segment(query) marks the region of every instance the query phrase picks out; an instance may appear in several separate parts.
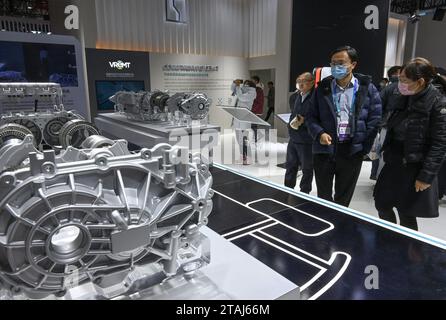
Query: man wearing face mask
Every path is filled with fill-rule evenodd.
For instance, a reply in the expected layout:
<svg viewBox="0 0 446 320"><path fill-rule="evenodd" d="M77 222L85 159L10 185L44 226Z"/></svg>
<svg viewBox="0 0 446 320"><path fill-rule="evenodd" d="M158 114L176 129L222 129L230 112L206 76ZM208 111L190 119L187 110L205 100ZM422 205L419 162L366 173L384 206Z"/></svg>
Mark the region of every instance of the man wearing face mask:
<svg viewBox="0 0 446 320"><path fill-rule="evenodd" d="M389 79L385 78L382 78L384 79L380 79L382 80L380 81L378 90L381 92L383 90L387 87L389 83Z"/></svg>
<svg viewBox="0 0 446 320"><path fill-rule="evenodd" d="M377 133L379 123L381 119L381 100L378 91L371 81L369 76L358 74L353 74L359 59L357 51L348 45L337 49L331 55L332 76L321 81L316 90L311 101L312 105L307 116L307 126L310 134L313 138L314 168L319 197L326 200L335 202L346 207L350 205L360 173L364 156L370 152ZM333 198L333 181L335 193Z"/></svg>
<svg viewBox="0 0 446 320"><path fill-rule="evenodd" d="M289 131L290 139L287 150L287 156L285 182L285 186L294 189L296 185L297 176L300 164L302 167L302 171L303 175L301 180L300 187L301 192L309 194L312 190L313 172L313 168L312 139L307 130L306 121L307 114L311 105L311 98L315 82L312 73L304 73L298 77L297 82L299 89L299 94L296 99L295 104L288 127Z"/></svg>
<svg viewBox="0 0 446 320"><path fill-rule="evenodd" d="M239 80L235 80L232 85L231 90L235 95L237 100L236 105L241 108L245 108L251 111L253 106L254 101L257 95L255 83L249 80L245 81L243 85ZM240 153L242 156L242 161L243 165L248 165L248 154L250 154L249 145L249 132L252 126L248 123L241 122L235 119L234 118L233 127L235 129L237 142L240 148Z"/></svg>
<svg viewBox="0 0 446 320"><path fill-rule="evenodd" d="M385 165L378 179L374 192L375 204L381 218L394 223L398 222L393 208L396 208L401 225L418 231L417 217L428 218L434 218L439 216L438 191L438 174L446 154L446 98L433 86L432 81L436 75L435 68L427 59L417 58L403 66L398 85L399 94L395 94L395 105L386 124L387 132L383 147Z"/></svg>

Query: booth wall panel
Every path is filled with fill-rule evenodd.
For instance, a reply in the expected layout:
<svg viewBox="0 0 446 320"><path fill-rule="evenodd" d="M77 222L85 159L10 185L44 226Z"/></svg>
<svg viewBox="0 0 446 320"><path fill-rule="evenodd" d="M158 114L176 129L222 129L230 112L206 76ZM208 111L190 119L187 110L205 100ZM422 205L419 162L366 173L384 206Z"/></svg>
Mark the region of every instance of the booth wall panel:
<svg viewBox="0 0 446 320"><path fill-rule="evenodd" d="M96 0L97 26L97 48L124 50L158 52L163 53L223 56L255 57L275 54L276 48L277 13L278 0L188 0L188 20L186 24L167 22L165 18L165 0Z"/></svg>

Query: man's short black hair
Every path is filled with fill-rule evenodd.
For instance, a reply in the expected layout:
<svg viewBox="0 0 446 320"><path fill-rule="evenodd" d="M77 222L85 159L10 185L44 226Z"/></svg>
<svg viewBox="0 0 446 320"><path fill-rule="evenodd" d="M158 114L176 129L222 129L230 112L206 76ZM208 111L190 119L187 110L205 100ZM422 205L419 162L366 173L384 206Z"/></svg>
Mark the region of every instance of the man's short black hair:
<svg viewBox="0 0 446 320"><path fill-rule="evenodd" d="M401 71L402 67L400 66L394 66L390 68L387 73L388 77L391 78L395 76Z"/></svg>
<svg viewBox="0 0 446 320"><path fill-rule="evenodd" d="M341 46L343 47L339 47L332 52L330 58L331 58L336 54L340 52L346 51L349 57L352 62L359 62L359 55L357 51L357 50L350 46Z"/></svg>
<svg viewBox="0 0 446 320"><path fill-rule="evenodd" d="M269 80L268 85L273 85L274 87L274 84L271 80L270 82Z"/></svg>
<svg viewBox="0 0 446 320"><path fill-rule="evenodd" d="M259 76L253 76L251 79L257 82L260 82L260 80Z"/></svg>

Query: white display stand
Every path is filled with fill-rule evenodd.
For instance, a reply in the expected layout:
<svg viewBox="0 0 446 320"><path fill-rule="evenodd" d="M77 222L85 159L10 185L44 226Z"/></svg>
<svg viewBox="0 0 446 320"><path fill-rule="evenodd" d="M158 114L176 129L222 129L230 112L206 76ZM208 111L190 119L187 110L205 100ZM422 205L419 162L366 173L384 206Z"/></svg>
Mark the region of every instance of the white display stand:
<svg viewBox="0 0 446 320"><path fill-rule="evenodd" d="M291 113L288 113L284 114L277 114L276 117L281 121L287 125L290 123L292 114Z"/></svg>

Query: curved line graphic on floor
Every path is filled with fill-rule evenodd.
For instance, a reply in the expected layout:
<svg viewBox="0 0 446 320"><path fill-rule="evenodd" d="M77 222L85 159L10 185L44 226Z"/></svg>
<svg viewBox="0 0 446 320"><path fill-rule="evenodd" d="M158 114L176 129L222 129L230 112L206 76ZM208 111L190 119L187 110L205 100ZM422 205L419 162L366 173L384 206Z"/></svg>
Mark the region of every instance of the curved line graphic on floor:
<svg viewBox="0 0 446 320"><path fill-rule="evenodd" d="M258 204L264 202L272 202L279 205L284 207L284 208L295 212L302 215L309 217L314 220L328 226L324 229L320 230L319 232L313 233L305 232L295 227L292 229L301 234L310 237L316 237L324 234L334 229L334 225L330 222L326 220L322 219L311 214L273 199L265 198L266 199L261 199L247 203L246 206L256 211L257 212L261 212L267 215L277 216L280 212L273 213L263 212L257 209L252 208L253 204ZM277 217L277 219L282 222L285 226L289 226L285 222L281 221L280 217Z"/></svg>
<svg viewBox="0 0 446 320"><path fill-rule="evenodd" d="M283 270L279 270L270 265L270 267L298 285L300 287L302 299L313 300L319 299L326 292L335 284L340 280L350 264L352 258L348 253L336 251L332 253L328 261L322 258L274 236L268 233L268 229L273 228L284 227L297 233L302 236L313 238L317 241L317 237L325 234L335 229L335 226L330 222L324 219L319 218L309 213L287 205L272 199L260 199L244 204L217 191L215 193L251 210L252 211L268 218L266 220L252 224L231 232L224 235L225 238L237 245L257 259L266 264L255 252L259 249L258 245L269 247L272 255L284 256L290 261L295 261L296 268L307 265L313 272L311 278L302 283L288 278ZM316 232L311 233L305 232L278 219L276 215L284 211L283 210L270 214L252 208L253 205L261 203L267 201L269 201L284 207L286 211L290 211L293 216L301 215L327 227ZM241 244L245 242L249 242L251 247Z"/></svg>

